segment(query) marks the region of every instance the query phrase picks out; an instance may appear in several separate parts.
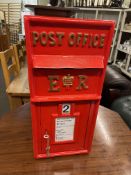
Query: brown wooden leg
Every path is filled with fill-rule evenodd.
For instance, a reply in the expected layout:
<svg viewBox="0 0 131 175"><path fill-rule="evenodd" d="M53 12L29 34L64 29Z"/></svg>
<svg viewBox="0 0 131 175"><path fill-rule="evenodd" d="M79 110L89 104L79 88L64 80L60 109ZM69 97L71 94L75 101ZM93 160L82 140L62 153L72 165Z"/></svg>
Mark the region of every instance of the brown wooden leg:
<svg viewBox="0 0 131 175"><path fill-rule="evenodd" d="M10 109L11 111L17 108L17 107L22 105L22 102L21 97L18 97L12 96L8 94L9 103L10 105Z"/></svg>

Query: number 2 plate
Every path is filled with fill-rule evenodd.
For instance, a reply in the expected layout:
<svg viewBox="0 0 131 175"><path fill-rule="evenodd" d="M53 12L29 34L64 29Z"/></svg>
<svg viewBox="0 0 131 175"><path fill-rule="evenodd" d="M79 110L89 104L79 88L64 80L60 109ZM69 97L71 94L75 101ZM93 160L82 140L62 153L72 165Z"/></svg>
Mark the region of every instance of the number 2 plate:
<svg viewBox="0 0 131 175"><path fill-rule="evenodd" d="M62 104L62 114L70 114L71 109L71 105L69 104Z"/></svg>

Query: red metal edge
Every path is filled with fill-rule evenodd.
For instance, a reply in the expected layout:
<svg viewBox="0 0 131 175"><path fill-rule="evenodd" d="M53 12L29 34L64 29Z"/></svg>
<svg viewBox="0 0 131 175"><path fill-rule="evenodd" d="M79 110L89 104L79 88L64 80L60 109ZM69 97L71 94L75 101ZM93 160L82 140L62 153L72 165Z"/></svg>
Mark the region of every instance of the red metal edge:
<svg viewBox="0 0 131 175"><path fill-rule="evenodd" d="M86 138L85 143L85 149L88 148L89 152L91 151L91 147L94 134L94 132L96 121L97 116L98 112L99 106L100 101L93 101L95 102L91 102L91 105L89 113L89 116L88 120L89 118L88 123L87 129L88 127L88 129L86 133L86 137L84 138ZM96 116L94 117L91 116Z"/></svg>
<svg viewBox="0 0 131 175"><path fill-rule="evenodd" d="M115 26L115 21L111 20L96 20L86 19L70 18L62 18L56 17L36 16L25 15L24 18L26 23L26 21L28 21L37 23L38 22L43 22L43 21L47 23L45 24L49 23L47 22L52 23L56 25L58 23L65 24L69 24L67 25L71 24L72 26L72 21L74 26L75 24L80 26L83 27L80 25L88 25L86 24L93 26L98 26L102 27L102 24L104 24L104 26L113 27ZM79 25L78 23L79 20Z"/></svg>
<svg viewBox="0 0 131 175"><path fill-rule="evenodd" d="M70 151L55 153L50 153L50 157L63 156L65 156L77 154L85 154L89 153L89 151L85 149L84 150L74 151ZM48 158L46 154L38 154L33 157L37 159L42 158Z"/></svg>
<svg viewBox="0 0 131 175"><path fill-rule="evenodd" d="M100 100L101 98L101 96L96 94L83 94L81 95L69 95L71 96L67 95L63 95L47 96L42 97L38 96L35 96L30 98L31 102L53 102L68 101L75 101L84 100L82 101L89 100Z"/></svg>
<svg viewBox="0 0 131 175"><path fill-rule="evenodd" d="M104 58L103 56L87 55L34 55L33 57L32 55L33 64L33 68L45 68L43 69L49 68L56 69L65 68L65 64L66 66L66 68L80 69L89 68L104 68L104 61L103 63ZM94 63L95 61L95 65ZM51 63L53 64L50 64ZM59 64L60 63L62 64Z"/></svg>

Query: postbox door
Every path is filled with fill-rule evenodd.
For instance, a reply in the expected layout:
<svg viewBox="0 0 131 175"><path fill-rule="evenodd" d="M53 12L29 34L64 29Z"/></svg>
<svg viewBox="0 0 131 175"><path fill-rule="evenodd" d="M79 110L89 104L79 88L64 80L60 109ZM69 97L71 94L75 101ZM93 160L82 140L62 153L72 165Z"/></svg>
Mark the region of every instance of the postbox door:
<svg viewBox="0 0 131 175"><path fill-rule="evenodd" d="M42 114L41 121L42 136L41 145L42 153L47 154L52 154L54 155L63 153L65 151L72 151L80 153L80 152L85 150L87 152L84 147L85 143L85 138L87 129L88 115L89 117L90 102L81 102L83 101L75 103L71 102L62 103L58 104L54 103L44 104L41 105L41 110Z"/></svg>
<svg viewBox="0 0 131 175"><path fill-rule="evenodd" d="M86 135L89 130L87 126L89 117L93 117L90 114L91 105L94 100L96 101L100 99L99 93L100 79L103 68L103 57L101 56L57 56L59 55L53 56L34 56L33 61L34 68L33 72L34 76L34 84L33 88L34 92L34 95L31 100L39 104L40 118L40 124L39 128L40 138L39 143L40 141L40 154L44 155L45 157L68 154L87 153L88 151L87 145L88 139ZM51 64L53 59L55 60L53 65ZM66 70L64 67L66 64ZM58 63L61 62L61 64Z"/></svg>

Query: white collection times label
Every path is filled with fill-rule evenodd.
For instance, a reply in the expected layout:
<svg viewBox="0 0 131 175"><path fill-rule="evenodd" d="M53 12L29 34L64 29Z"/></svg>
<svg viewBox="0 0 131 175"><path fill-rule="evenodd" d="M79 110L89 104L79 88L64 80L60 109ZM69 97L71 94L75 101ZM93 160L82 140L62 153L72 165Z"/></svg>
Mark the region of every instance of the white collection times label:
<svg viewBox="0 0 131 175"><path fill-rule="evenodd" d="M56 142L65 141L70 141L74 140L74 131L75 121L75 117L63 117L61 118L56 118L55 121L55 140Z"/></svg>

